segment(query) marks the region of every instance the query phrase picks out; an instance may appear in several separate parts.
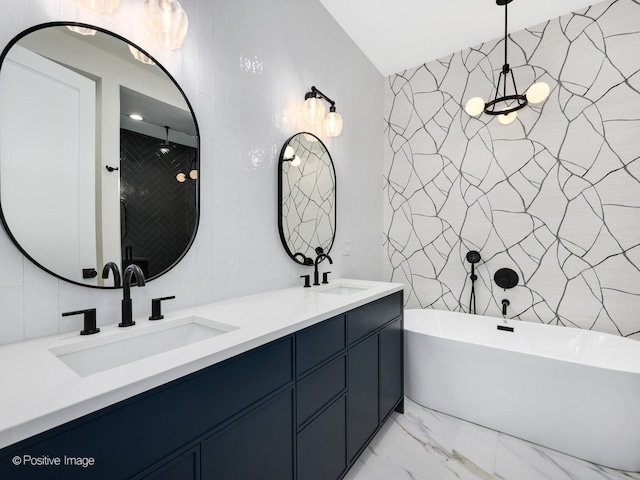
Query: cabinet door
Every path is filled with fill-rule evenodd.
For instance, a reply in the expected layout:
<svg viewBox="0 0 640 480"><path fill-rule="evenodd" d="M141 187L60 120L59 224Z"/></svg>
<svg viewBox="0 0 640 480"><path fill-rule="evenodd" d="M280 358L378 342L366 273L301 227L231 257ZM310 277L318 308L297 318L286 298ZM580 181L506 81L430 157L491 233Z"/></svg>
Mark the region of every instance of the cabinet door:
<svg viewBox="0 0 640 480"><path fill-rule="evenodd" d="M293 479L294 426L293 421L293 390L291 389L280 394L273 399L233 423L225 430L202 442L201 451L202 478L220 480L247 480L251 479L270 480L284 480Z"/></svg>
<svg viewBox="0 0 640 480"><path fill-rule="evenodd" d="M196 480L200 479L200 470L199 447L197 447L188 451L144 478L144 480Z"/></svg>
<svg viewBox="0 0 640 480"><path fill-rule="evenodd" d="M403 342L403 332L401 318L394 322L383 329L379 334L380 376L380 406L379 419L381 423L401 399L403 394L403 352L402 348Z"/></svg>
<svg viewBox="0 0 640 480"><path fill-rule="evenodd" d="M346 396L341 396L298 434L297 469L299 480L335 480L342 474L346 467Z"/></svg>
<svg viewBox="0 0 640 480"><path fill-rule="evenodd" d="M378 426L378 416L379 412L378 401L378 335L373 335L349 350L348 361L348 456L350 462L355 457Z"/></svg>

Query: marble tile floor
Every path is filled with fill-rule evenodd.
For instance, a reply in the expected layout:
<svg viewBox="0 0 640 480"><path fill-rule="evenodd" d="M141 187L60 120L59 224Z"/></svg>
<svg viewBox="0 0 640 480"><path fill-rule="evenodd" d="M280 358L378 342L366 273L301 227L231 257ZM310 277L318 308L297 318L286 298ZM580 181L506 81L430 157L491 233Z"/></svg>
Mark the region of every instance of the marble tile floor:
<svg viewBox="0 0 640 480"><path fill-rule="evenodd" d="M383 427L347 475L344 480L548 480L587 480L640 479L640 473L629 473L603 467L446 415L423 407L405 398L405 415L394 414Z"/></svg>

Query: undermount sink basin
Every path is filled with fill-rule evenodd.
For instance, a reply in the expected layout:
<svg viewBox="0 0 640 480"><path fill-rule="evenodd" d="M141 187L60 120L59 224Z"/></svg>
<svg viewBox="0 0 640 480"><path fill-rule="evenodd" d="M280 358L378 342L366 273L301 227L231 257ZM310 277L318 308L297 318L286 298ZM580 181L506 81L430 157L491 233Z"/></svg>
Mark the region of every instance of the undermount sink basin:
<svg viewBox="0 0 640 480"><path fill-rule="evenodd" d="M364 287L344 285L339 285L337 286L328 288L319 292L320 293L339 295L348 295L361 292L368 289L368 287Z"/></svg>
<svg viewBox="0 0 640 480"><path fill-rule="evenodd" d="M148 327L144 329L125 331L109 336L93 338L49 349L55 356L82 377L87 376L198 342L230 332L238 328L233 326L194 316L191 316L169 322ZM133 329L137 327L127 327Z"/></svg>

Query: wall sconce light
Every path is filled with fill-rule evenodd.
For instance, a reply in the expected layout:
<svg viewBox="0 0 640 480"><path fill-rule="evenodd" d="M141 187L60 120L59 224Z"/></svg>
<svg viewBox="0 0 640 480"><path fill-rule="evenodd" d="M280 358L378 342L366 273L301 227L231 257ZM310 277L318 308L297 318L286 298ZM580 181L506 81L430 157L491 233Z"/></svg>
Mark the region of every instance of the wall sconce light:
<svg viewBox="0 0 640 480"><path fill-rule="evenodd" d="M144 6L146 20L149 29L155 42L162 47L171 50L175 50L181 47L187 32L188 26L188 17L178 0L146 0Z"/></svg>
<svg viewBox="0 0 640 480"><path fill-rule="evenodd" d="M508 29L507 31L507 6L512 0L496 0L496 5L505 7L505 18L504 23L505 27L504 40L504 62L502 70L499 75L494 99L487 103L480 97L473 97L465 104L465 110L469 116L477 116L484 112L489 115L496 116L501 124L507 125L515 121L517 115L517 111L530 104L542 103L548 96L550 92L550 86L543 82L538 82L531 85L525 95L519 94L516 87L513 71L508 64L507 55ZM507 85L509 78L509 73L512 87L512 91L507 92ZM498 103L503 107L497 108Z"/></svg>
<svg viewBox="0 0 640 480"><path fill-rule="evenodd" d="M336 137L340 135L343 127L343 123L342 116L336 112L335 102L321 92L315 86L311 86L311 91L305 94L305 101L303 105L303 115L307 123L313 127L322 123L324 132L329 137ZM330 105L330 111L325 116L325 108L322 99L325 99Z"/></svg>
<svg viewBox="0 0 640 480"><path fill-rule="evenodd" d="M83 6L100 14L109 14L113 13L118 6L121 0L80 0L80 2Z"/></svg>
<svg viewBox="0 0 640 480"><path fill-rule="evenodd" d="M289 144L285 149L284 155L283 156L283 160L286 161L290 161L292 166L296 167L300 165L301 161L301 159L299 156L295 155L295 150Z"/></svg>

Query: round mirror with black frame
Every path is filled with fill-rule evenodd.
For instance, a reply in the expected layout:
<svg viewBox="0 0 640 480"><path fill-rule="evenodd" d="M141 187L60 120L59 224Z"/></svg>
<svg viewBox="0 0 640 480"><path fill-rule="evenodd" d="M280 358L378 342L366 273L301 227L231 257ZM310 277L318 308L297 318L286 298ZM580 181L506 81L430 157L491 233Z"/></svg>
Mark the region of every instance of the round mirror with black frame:
<svg viewBox="0 0 640 480"><path fill-rule="evenodd" d="M5 47L0 58L0 209L2 222L9 236L26 257L48 273L75 284L103 288L118 287L111 272L116 265L121 271L132 263L139 265L148 280L156 279L171 269L182 259L193 243L199 223L199 132L194 112L183 91L169 72L150 55L125 38L98 27L72 22L52 22L32 27L19 34Z"/></svg>
<svg viewBox="0 0 640 480"><path fill-rule="evenodd" d="M281 151L278 167L278 224L280 237L287 254L299 264L312 265L318 252L329 253L335 240L336 222L336 180L335 169L330 154L323 142L316 136L306 131L294 135L286 141Z"/></svg>

